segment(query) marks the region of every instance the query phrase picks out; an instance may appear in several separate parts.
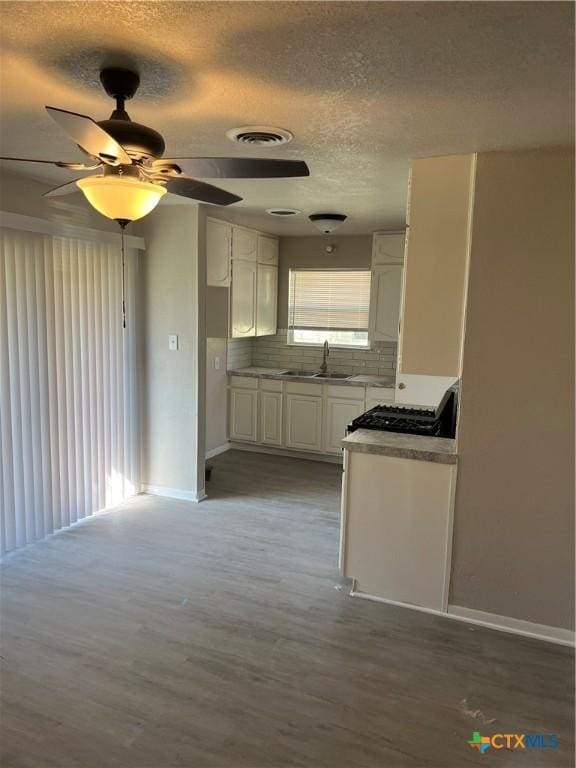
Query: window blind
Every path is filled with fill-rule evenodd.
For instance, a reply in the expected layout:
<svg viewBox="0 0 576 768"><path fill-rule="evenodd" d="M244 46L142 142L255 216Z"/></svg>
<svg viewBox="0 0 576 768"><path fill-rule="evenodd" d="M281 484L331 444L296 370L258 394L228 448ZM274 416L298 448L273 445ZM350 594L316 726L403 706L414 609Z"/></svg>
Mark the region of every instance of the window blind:
<svg viewBox="0 0 576 768"><path fill-rule="evenodd" d="M371 274L369 270L339 270L309 269L309 270L290 270L289 307L288 317L290 328L300 330L322 330L367 331L368 327Z"/></svg>
<svg viewBox="0 0 576 768"><path fill-rule="evenodd" d="M126 254L126 291L127 329L122 329L121 304L121 260L118 245L5 229L0 229L0 454L0 550L4 552L29 544L104 508L116 504L138 490L138 415L136 369L136 337L135 286L137 265L136 252L129 249Z"/></svg>

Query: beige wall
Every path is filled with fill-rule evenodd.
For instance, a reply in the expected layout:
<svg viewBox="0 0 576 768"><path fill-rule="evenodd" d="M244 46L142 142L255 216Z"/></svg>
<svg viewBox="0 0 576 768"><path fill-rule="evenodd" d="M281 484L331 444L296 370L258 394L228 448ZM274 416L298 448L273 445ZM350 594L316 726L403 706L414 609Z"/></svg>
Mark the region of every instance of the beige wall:
<svg viewBox="0 0 576 768"><path fill-rule="evenodd" d="M195 494L203 489L205 357L203 291L197 290L205 279L199 252L202 236L202 212L197 205L171 205L157 208L145 221L146 253L144 263L144 335L143 478L145 484L188 492ZM179 334L179 349L175 352L168 349L168 334Z"/></svg>
<svg viewBox="0 0 576 768"><path fill-rule="evenodd" d="M207 338L206 389L206 452L219 448L227 444L227 384L226 355L227 341L223 338ZM220 359L220 368L216 369L214 365L216 357Z"/></svg>
<svg viewBox="0 0 576 768"><path fill-rule="evenodd" d="M474 154L416 160L412 163L410 201L410 225L408 229L405 267L403 316L399 354L399 368L402 373L458 377L460 373L462 336L465 307L469 222L474 166Z"/></svg>
<svg viewBox="0 0 576 768"><path fill-rule="evenodd" d="M278 328L283 329L287 328L289 277L289 269L294 268L371 268L372 236L339 236L284 237L280 239L278 311ZM325 249L328 244L334 244L336 248L335 252L331 254L326 253Z"/></svg>
<svg viewBox="0 0 576 768"><path fill-rule="evenodd" d="M574 241L574 159L571 151L544 150L531 152L491 153L478 155L459 431L459 469L457 482L451 604L569 629L574 623Z"/></svg>

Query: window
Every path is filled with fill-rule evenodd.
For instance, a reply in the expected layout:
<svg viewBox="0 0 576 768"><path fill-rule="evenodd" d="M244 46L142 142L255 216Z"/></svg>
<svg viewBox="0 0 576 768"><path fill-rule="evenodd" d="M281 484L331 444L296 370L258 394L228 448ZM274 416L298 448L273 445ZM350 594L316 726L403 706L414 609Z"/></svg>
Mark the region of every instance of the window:
<svg viewBox="0 0 576 768"><path fill-rule="evenodd" d="M320 345L327 341L334 346L364 348L368 347L368 328L370 285L370 271L343 269L338 270L322 269L306 269L302 270L290 270L288 317L288 344Z"/></svg>

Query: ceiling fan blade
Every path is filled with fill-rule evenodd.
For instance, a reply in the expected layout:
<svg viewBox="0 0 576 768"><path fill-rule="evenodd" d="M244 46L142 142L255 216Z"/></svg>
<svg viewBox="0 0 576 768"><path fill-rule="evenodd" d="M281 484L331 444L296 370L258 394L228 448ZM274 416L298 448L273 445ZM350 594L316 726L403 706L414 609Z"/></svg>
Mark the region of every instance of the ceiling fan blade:
<svg viewBox="0 0 576 768"><path fill-rule="evenodd" d="M71 194L76 192L80 192L80 190L76 183L76 179L75 181L68 182L53 188L47 192L43 194L43 197L53 197L66 195Z"/></svg>
<svg viewBox="0 0 576 768"><path fill-rule="evenodd" d="M243 199L236 195L209 184L192 179L184 178L176 178L167 180L166 185L168 192L193 199L201 202L210 203L216 205L227 206Z"/></svg>
<svg viewBox="0 0 576 768"><path fill-rule="evenodd" d="M93 165L86 165L81 163L60 161L52 161L36 159L26 158L4 157L0 157L0 161L9 161L35 163L50 164L59 167L74 170L93 170L99 167L100 163Z"/></svg>
<svg viewBox="0 0 576 768"><path fill-rule="evenodd" d="M271 178L306 177L310 175L307 164L303 161L277 159L237 158L213 157L215 158L173 158L156 161L153 165L154 169L162 170L162 165L177 164L188 176L203 178L242 178L246 179Z"/></svg>
<svg viewBox="0 0 576 768"><path fill-rule="evenodd" d="M58 125L85 151L90 155L109 165L131 164L132 160L119 143L105 131L90 117L52 107L46 105L47 112Z"/></svg>

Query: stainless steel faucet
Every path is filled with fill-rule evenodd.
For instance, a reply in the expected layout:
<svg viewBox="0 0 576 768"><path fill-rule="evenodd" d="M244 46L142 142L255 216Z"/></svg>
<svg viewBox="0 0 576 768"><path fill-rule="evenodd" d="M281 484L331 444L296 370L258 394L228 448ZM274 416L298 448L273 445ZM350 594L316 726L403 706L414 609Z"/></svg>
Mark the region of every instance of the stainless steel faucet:
<svg viewBox="0 0 576 768"><path fill-rule="evenodd" d="M329 355L329 345L328 340L325 340L323 347L323 358L322 363L319 370L323 373L327 373L327 358Z"/></svg>

